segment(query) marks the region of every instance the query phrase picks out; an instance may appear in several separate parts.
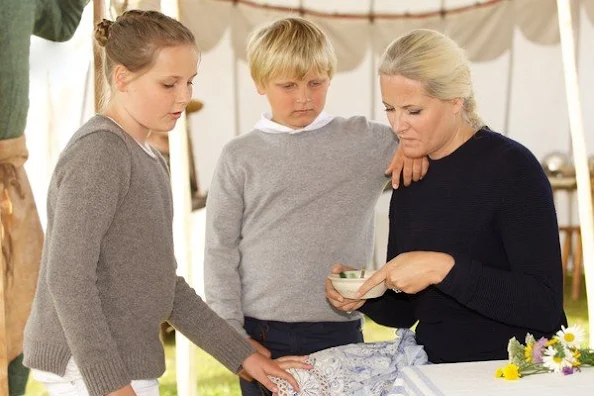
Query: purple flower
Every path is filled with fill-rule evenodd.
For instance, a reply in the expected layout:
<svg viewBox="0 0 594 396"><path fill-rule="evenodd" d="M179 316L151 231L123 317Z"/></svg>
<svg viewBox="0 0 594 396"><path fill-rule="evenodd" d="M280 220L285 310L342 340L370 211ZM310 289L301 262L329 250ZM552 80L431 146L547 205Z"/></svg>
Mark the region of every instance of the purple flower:
<svg viewBox="0 0 594 396"><path fill-rule="evenodd" d="M539 340L534 343L532 350L532 359L533 363L542 363L543 361L543 354L545 349L546 349L545 345L548 340L546 338L542 337Z"/></svg>
<svg viewBox="0 0 594 396"><path fill-rule="evenodd" d="M574 370L573 367L563 367L562 370L563 375L568 375L573 374Z"/></svg>

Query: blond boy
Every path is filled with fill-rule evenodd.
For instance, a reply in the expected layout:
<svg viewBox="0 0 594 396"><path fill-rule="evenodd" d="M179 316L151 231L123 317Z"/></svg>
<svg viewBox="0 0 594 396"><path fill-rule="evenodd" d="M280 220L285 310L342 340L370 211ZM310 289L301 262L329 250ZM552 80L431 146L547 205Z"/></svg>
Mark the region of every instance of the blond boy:
<svg viewBox="0 0 594 396"><path fill-rule="evenodd" d="M337 311L325 299L324 282L333 264L338 262L357 267L371 261L374 235L374 207L387 181L384 172L397 147L397 140L389 127L358 117L344 118L331 116L323 112L327 92L336 67L336 60L332 46L323 32L315 24L300 18L285 18L258 29L251 38L248 47L248 57L252 77L259 93L267 97L271 111L263 115L252 131L233 140L224 147L212 180L207 205L205 268L205 288L207 301L214 310L245 336L263 353L275 358L288 355L303 355L334 346L363 341L360 314ZM241 380L242 395L261 395L258 385Z"/></svg>

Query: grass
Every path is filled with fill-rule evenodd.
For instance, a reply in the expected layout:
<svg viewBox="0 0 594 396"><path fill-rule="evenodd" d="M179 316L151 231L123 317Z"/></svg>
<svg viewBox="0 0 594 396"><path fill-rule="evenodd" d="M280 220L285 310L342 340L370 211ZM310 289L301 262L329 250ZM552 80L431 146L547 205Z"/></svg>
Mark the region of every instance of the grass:
<svg viewBox="0 0 594 396"><path fill-rule="evenodd" d="M197 387L199 396L239 396L240 392L237 377L229 371L204 351L197 349L198 375L198 383ZM160 379L160 388L161 396L177 396L175 373L175 349L173 339L168 339L165 344L167 370ZM586 296L584 290L580 299L572 302L567 292L565 299L565 311L567 315L569 324L580 324L586 331L586 337L585 346L588 342L588 318ZM394 329L381 326L367 319L363 329L365 340L369 342L387 340L393 337ZM26 396L47 396L41 385L30 379L26 392ZM567 284L570 285L571 279L567 279Z"/></svg>

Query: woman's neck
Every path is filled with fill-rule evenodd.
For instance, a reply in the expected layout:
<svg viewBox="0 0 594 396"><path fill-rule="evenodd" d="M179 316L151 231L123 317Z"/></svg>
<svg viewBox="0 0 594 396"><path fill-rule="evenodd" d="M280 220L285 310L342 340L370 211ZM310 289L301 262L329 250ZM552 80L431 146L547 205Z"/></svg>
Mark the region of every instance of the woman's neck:
<svg viewBox="0 0 594 396"><path fill-rule="evenodd" d="M438 160L443 158L453 153L454 152L465 143L477 132L472 126L465 122L461 122L463 123L458 124L455 131L450 139L439 149L432 153L428 155L431 160Z"/></svg>

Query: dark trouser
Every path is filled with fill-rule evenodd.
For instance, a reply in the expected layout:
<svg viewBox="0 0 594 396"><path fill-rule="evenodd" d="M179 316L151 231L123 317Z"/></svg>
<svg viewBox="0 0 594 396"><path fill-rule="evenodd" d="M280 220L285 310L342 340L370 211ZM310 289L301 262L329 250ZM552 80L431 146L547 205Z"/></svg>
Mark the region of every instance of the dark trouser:
<svg viewBox="0 0 594 396"><path fill-rule="evenodd" d="M297 322L291 323L287 322L267 321L246 317L244 327L251 338L257 341L270 350L273 359L283 356L292 355L306 355L335 346L364 342L360 320L344 322ZM243 396L260 396L271 394L265 388L256 382L250 382L240 379L240 385Z"/></svg>
<svg viewBox="0 0 594 396"><path fill-rule="evenodd" d="M25 390L28 378L29 370L28 368L22 365L23 357L23 353L9 363L8 370L9 392L9 396L20 396L25 394Z"/></svg>

